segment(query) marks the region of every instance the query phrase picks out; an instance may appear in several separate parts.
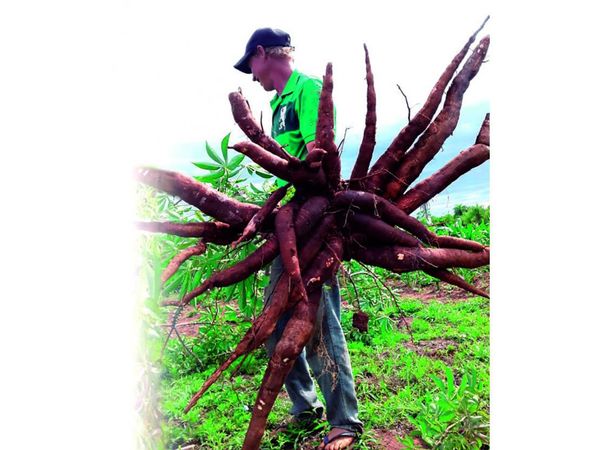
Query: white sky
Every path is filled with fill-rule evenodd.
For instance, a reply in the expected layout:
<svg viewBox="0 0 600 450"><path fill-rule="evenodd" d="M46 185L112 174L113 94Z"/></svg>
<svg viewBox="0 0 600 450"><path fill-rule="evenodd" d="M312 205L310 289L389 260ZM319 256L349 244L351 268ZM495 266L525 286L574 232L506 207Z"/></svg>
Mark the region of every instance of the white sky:
<svg viewBox="0 0 600 450"><path fill-rule="evenodd" d="M236 131L226 94L241 87L257 118L263 110L265 128L270 129L269 100L275 92L267 93L248 76L231 67L242 56L247 40L255 28L266 26L278 27L290 33L296 50L296 67L306 73L322 77L327 62L332 61L334 72L334 97L338 113L337 125L339 132L350 126L353 132L362 134L365 109L364 53L361 44L366 43L369 48L377 92L378 125L382 127L406 119L405 102L396 86L398 82L408 96L414 113L423 102L446 65L490 12L488 2L472 2L467 6L459 8L449 2L442 2L434 15L430 3L413 2L409 9L400 2L372 3L370 7L341 6L328 2L312 2L308 1L290 11L279 2L243 3L235 9L222 2L215 3L209 9L196 2L163 3L161 7L151 2L141 7L131 7L129 13L137 20L132 32L131 57L123 63L129 76L137 112L144 111L143 118L138 117L135 123L141 126L136 154L140 160L158 164L172 157L171 149L178 144L204 141L215 142L229 131L234 130L233 142L244 137ZM489 100L489 63L473 83L465 98L466 104ZM491 32L494 23L491 19L478 37ZM494 57L492 45L487 59Z"/></svg>

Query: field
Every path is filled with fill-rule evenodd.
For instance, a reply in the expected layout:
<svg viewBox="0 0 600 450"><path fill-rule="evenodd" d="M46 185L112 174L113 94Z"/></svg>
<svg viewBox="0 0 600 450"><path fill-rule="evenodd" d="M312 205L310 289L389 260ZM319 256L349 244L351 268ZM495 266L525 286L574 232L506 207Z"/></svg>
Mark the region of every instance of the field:
<svg viewBox="0 0 600 450"><path fill-rule="evenodd" d="M489 447L489 301L444 284L420 272L398 275L348 262L339 276L343 302L342 323L350 352L360 411L365 431L356 449L436 448L441 449L473 449ZM140 447L155 449L235 449L241 447L258 387L267 363L266 352L262 348L225 373L188 414L182 412L190 398L233 349L262 307L262 292L268 276L261 271L254 277L229 288L214 291L184 309L160 306L161 301L179 297L199 284L210 272L227 266L252 250L252 245L242 246L234 252L211 248L200 258L188 261L166 285L161 287L160 275L170 257L192 243L189 239L160 235L144 235L141 239L144 257L140 270L141 279L145 287L141 310L143 346L140 350L141 375L139 385ZM261 449L315 448L328 428L325 421L310 433L289 426L291 402L282 391L270 416ZM458 206L452 214L432 218L425 209L416 216L437 233L472 239L489 246L489 208ZM147 194L143 216L153 218L167 211L169 220L183 220L190 211L165 196ZM489 291L489 268L458 270L459 275L479 287ZM352 315L359 310L370 316L368 331L363 333L352 327ZM170 334L174 313L179 322Z"/></svg>

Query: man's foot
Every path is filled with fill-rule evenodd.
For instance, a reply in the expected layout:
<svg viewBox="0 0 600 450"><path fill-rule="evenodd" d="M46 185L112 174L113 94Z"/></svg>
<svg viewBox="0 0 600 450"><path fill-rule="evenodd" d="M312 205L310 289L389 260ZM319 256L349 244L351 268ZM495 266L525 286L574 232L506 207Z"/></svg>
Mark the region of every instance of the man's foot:
<svg viewBox="0 0 600 450"><path fill-rule="evenodd" d="M340 428L333 428L329 433L324 439L323 443L317 448L323 450L337 450L346 449L350 450L352 448L358 437L357 433L346 429Z"/></svg>

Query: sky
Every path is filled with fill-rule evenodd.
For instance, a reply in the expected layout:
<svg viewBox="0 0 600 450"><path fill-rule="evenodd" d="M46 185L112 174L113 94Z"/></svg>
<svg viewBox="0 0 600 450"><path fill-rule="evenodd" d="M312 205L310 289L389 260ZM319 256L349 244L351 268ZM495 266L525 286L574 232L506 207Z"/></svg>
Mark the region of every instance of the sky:
<svg viewBox="0 0 600 450"><path fill-rule="evenodd" d="M447 1L338 3L309 0L289 6L283 2L211 2L128 0L95 2L26 0L0 3L0 138L3 257L0 262L3 325L0 334L3 343L0 394L9 416L3 418L0 448L17 448L42 438L48 448L133 448L131 404L138 374L135 364L136 313L135 258L139 236L133 225L135 206L131 168L140 162L171 164L180 146L218 140L233 126L226 95L241 86L255 109L268 105L269 96L230 66L240 57L248 37L256 27L276 25L293 34L298 68L319 76L329 60L333 63L340 126L362 124L364 112L363 41L370 48L377 89L381 142L406 114L395 84L400 84L414 106L422 102L448 60L489 13L492 17L483 32L492 36L488 60L465 96L464 122L457 130L455 151L446 144L441 159L469 144L483 112L491 109L492 153L489 178L492 225L491 328L492 440L494 448L587 448L597 423L595 407L600 401L596 370L598 240L586 238L597 207L597 107L598 103L597 16L588 2L523 2Z"/></svg>
<svg viewBox="0 0 600 450"><path fill-rule="evenodd" d="M248 76L231 67L242 56L249 36L257 27L270 26L283 29L291 34L295 52L295 67L308 74L321 77L328 61L334 65L334 99L337 110L338 144L344 130L348 128L342 171L346 177L350 173L363 130L366 107L366 93L363 42L369 49L377 96L378 144L373 163L406 122L407 110L404 99L396 85L400 85L408 97L413 116L423 103L447 64L491 12L488 2L473 2L459 10L450 4L438 3L436 14L431 14L431 5L411 6L409 17L401 4L374 3L372 8L361 8L360 13L338 18L338 6L328 3L311 3L282 15L281 3L265 2L259 15L252 3L240 5L235 14L224 15L219 6L207 11L196 3L178 3L176 7L155 5L130 12L139 19L131 50L132 58L125 62L129 73L139 73L132 94L146 115L135 122L144 124L144 129L139 131L140 141L133 145L137 162L194 175L201 174L190 162L207 159L204 149L205 140L216 146L225 134L232 132L231 143L246 139L232 120L227 94L241 87L257 118L262 114L265 128L269 132L271 114L269 102L275 92L266 92ZM493 58L492 43L485 64L465 95L461 120L452 141L445 144L445 157L437 157L428 168L430 173L449 160L446 155L453 155L473 144L483 117L489 110L490 83ZM431 203L433 213L446 213L456 202L489 204L489 163L445 192ZM493 20L478 34L479 39L493 30Z"/></svg>

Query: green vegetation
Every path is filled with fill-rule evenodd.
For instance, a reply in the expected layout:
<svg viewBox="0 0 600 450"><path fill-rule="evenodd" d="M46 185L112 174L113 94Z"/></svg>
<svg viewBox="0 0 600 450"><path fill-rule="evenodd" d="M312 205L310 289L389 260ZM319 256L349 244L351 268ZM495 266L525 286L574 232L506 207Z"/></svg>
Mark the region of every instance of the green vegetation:
<svg viewBox="0 0 600 450"><path fill-rule="evenodd" d="M350 262L339 275L345 304L342 320L352 361L361 418L365 424L365 433L356 449L377 448L381 431L390 432L410 448L414 447L413 438L417 437L434 449L468 449L487 448L489 442L489 301L451 288L422 273L396 275ZM169 449L192 443L203 449L236 449L241 447L253 403L267 363L266 352L261 349L228 370L187 415L182 412L190 398L233 349L262 307L262 292L268 278L263 272L232 287L216 290L194 301L193 306L180 311L179 321L193 331L189 336L176 332L163 349L172 310L158 305L166 298L178 298L195 287L211 273L244 257L260 243L255 241L231 250L210 245L204 256L190 259L163 288L160 284L160 275L170 258L196 241L174 236L144 234L139 238L144 255L140 272L145 291L141 312L144 347L140 350L140 365L144 369L139 390L139 408L143 421L140 439L142 448ZM255 175L258 171L237 156L229 158L226 137L221 144L221 157L211 147L207 153L215 163L194 163L209 173L197 178L248 202L262 203L271 189L268 184L255 186L242 177ZM417 216L437 233L472 239L489 245L489 208L459 206L452 213L442 217ZM272 411L261 449L313 448L318 438L282 431L279 427L289 421L290 401L282 391ZM140 216L145 220L207 220L194 209L145 187L140 187ZM352 313L360 308L370 316L368 333L361 333L352 327ZM487 268L457 272L471 283L485 283Z"/></svg>

